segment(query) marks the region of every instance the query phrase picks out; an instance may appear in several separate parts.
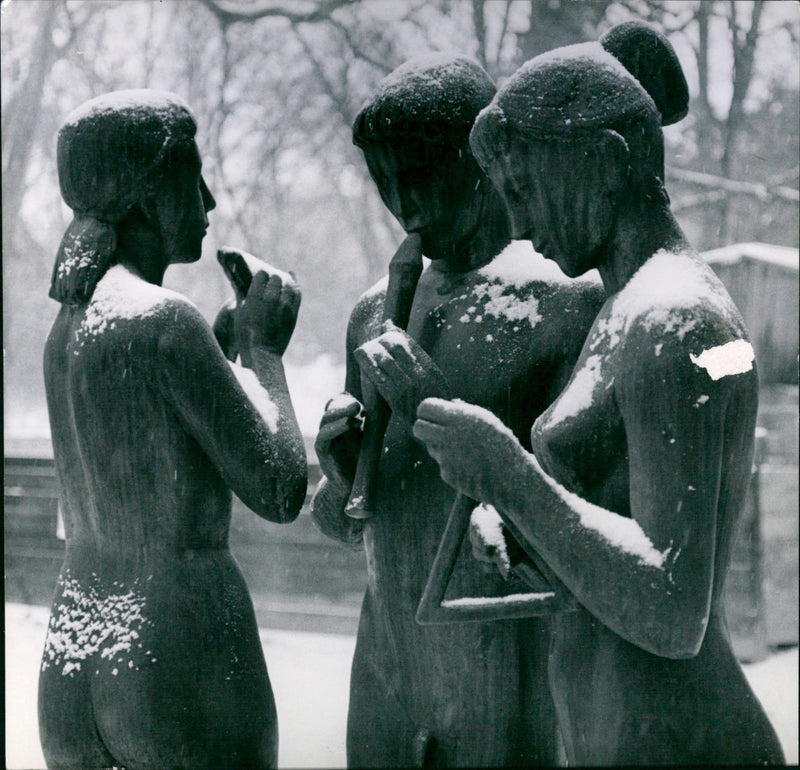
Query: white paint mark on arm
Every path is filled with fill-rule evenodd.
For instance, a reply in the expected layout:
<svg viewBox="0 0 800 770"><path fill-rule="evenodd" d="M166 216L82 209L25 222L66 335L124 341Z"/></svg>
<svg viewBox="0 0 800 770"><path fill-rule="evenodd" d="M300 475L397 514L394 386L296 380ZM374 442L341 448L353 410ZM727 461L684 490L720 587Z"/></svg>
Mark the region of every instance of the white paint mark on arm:
<svg viewBox="0 0 800 770"><path fill-rule="evenodd" d="M743 339L739 339L706 350L697 356L690 354L691 361L697 366L706 370L711 378L715 381L727 376L745 373L753 368L754 352L750 343Z"/></svg>

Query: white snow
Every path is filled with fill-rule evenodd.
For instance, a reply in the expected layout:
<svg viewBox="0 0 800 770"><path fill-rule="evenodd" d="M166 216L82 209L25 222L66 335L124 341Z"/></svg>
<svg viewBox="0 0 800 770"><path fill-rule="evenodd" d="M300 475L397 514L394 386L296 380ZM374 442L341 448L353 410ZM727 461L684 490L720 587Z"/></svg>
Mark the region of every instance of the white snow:
<svg viewBox="0 0 800 770"><path fill-rule="evenodd" d="M540 281L568 285L574 281L563 273L556 263L535 251L530 241L524 240L516 240L510 242L491 262L476 272L491 280L495 280L518 289L523 288L532 281ZM600 283L599 275L595 269L574 280Z"/></svg>
<svg viewBox="0 0 800 770"><path fill-rule="evenodd" d="M127 111L140 109L148 111L155 110L168 110L176 106L181 107L191 114L191 110L185 102L175 94L165 91L146 89L130 89L111 92L99 96L85 102L74 109L67 117L64 122L64 126L75 124L87 117L111 111Z"/></svg>
<svg viewBox="0 0 800 770"><path fill-rule="evenodd" d="M141 662L150 654L149 650L134 650L133 646L139 637L139 631L149 622L143 613L145 601L134 585L126 591L106 594L99 593L91 587L86 588L67 574L60 582L63 601L57 605L50 619L45 646L45 656L42 663L42 670L52 666L61 669L62 675L72 675L72 671L79 671L83 660L99 651L101 658L127 665L131 668L138 668L135 661ZM132 652L134 657L127 658Z"/></svg>
<svg viewBox="0 0 800 770"><path fill-rule="evenodd" d="M355 643L355 637L261 629L260 635L277 704L280 737L279 766L289 768L342 768L346 767L345 738L350 669ZM48 610L43 607L5 603L6 643L5 652L6 718L6 766L13 769L38 770L45 767L38 738L37 703L38 670L47 626ZM797 647L772 655L763 662L743 666L747 679L777 731L789 765L798 763L798 652Z"/></svg>
<svg viewBox="0 0 800 770"><path fill-rule="evenodd" d="M488 264L477 271L479 275L487 279L488 283L479 284L473 288L472 293L478 300L484 300L483 304L470 306L459 319L461 323L480 323L486 315L514 322L528 321L532 329L541 319L538 300L534 295L524 299L519 293L529 288L532 282L540 281L552 284L569 285L573 283L558 267L555 262L546 259L534 250L530 241L513 241ZM595 271L591 271L578 280L599 282L599 277Z"/></svg>
<svg viewBox="0 0 800 770"><path fill-rule="evenodd" d="M601 65L630 80L638 82L632 74L611 54L606 51L598 41L589 41L581 43L555 48L536 56L531 62L530 66L575 59L590 59L595 63Z"/></svg>
<svg viewBox="0 0 800 770"><path fill-rule="evenodd" d="M540 593L520 593L497 597L467 597L440 602L443 608L495 606L512 607L522 604L528 604L532 602L549 599L555 596L554 592L544 592Z"/></svg>
<svg viewBox="0 0 800 770"><path fill-rule="evenodd" d="M117 320L126 319L143 318L151 315L169 302L178 302L189 305L193 303L180 293L149 283L121 265L115 265L110 268L99 282L87 307L78 335L83 339L88 335L97 335L115 327Z"/></svg>
<svg viewBox="0 0 800 770"><path fill-rule="evenodd" d="M630 329L634 322L642 322L647 329L660 325L666 333L675 333L680 340L694 327L695 320L683 321L683 312L709 303L729 314L732 319L737 314L731 299L719 283L715 282L711 271L687 254L677 254L661 249L644 263L614 298L609 317L598 323L598 335L591 347L595 348L607 338L609 347L614 347Z"/></svg>
<svg viewBox="0 0 800 770"><path fill-rule="evenodd" d="M336 395L330 399L326 406L326 410L335 410L347 408L355 401L354 397L348 393L344 392Z"/></svg>
<svg viewBox="0 0 800 770"><path fill-rule="evenodd" d="M388 274L380 279L368 289L361 294L360 299L364 299L372 297L386 291L388 287Z"/></svg>
<svg viewBox="0 0 800 770"><path fill-rule="evenodd" d="M697 356L690 354L690 358L695 365L706 370L713 381L719 380L723 377L745 373L752 369L755 356L753 349L750 343L742 339L738 339L706 350Z"/></svg>
<svg viewBox="0 0 800 770"><path fill-rule="evenodd" d="M391 357L382 343L384 342L397 345L403 348L412 359L416 360L409 343L408 336L392 324L388 331L383 332L380 336L361 345L359 348L374 364Z"/></svg>
<svg viewBox="0 0 800 770"><path fill-rule="evenodd" d="M637 558L640 563L657 568L662 568L671 549L669 548L662 552L656 549L639 524L634 519L625 517L591 503L566 489L543 471L535 456L529 454L529 460L547 484L578 516L583 526L596 532L612 546Z"/></svg>
<svg viewBox="0 0 800 770"><path fill-rule="evenodd" d="M446 406L447 408L467 417L478 417L492 425L499 431L512 438L516 441L517 440L512 431L495 415L482 407L469 403L457 398L451 400L447 400L433 397L426 400L432 403Z"/></svg>
<svg viewBox="0 0 800 770"><path fill-rule="evenodd" d="M260 271L265 272L269 277L274 276L280 277L283 284L299 289L297 282L289 273L281 270L265 262L252 254L241 249L229 246L224 246L220 248L223 251L235 252L241 255L253 276Z"/></svg>
<svg viewBox="0 0 800 770"><path fill-rule="evenodd" d="M502 519L494 507L485 503L480 503L472 512L470 519L471 524L477 531L483 543L494 551L501 560L506 570L510 570L511 566L502 526Z"/></svg>
<svg viewBox="0 0 800 770"><path fill-rule="evenodd" d="M582 366L574 372L568 385L555 402L552 409L547 417L547 425L552 426L578 414L591 406L594 390L601 380L602 357L598 355L590 355Z"/></svg>
<svg viewBox="0 0 800 770"><path fill-rule="evenodd" d="M420 80L426 80L430 84L438 84L451 72L456 78L462 73L465 62L470 62L466 57L458 56L444 52L433 52L416 56L400 65L382 80L379 86L379 94L399 87L404 87L406 80L410 77Z"/></svg>
<svg viewBox="0 0 800 770"><path fill-rule="evenodd" d="M279 409L270 398L269 394L259 381L255 373L251 370L229 361L230 368L245 392L250 401L257 410L264 420L272 434L276 434L278 430Z"/></svg>

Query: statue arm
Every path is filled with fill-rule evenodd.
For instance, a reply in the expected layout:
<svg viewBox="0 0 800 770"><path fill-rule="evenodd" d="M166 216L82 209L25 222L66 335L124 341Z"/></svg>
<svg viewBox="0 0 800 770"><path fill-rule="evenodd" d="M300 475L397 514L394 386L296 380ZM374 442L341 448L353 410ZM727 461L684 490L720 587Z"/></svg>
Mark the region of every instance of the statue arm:
<svg viewBox="0 0 800 770"><path fill-rule="evenodd" d="M665 344L659 357L644 357L641 347L624 357L615 391L625 426L630 462L630 518L591 504L554 482L506 429L471 408L465 410L447 402L423 402L415 431L442 466L443 478L470 496L493 504L508 521L515 533L538 552L584 607L620 636L652 653L669 658L690 658L699 651L709 618L717 542L717 518L723 461L733 464L728 473L740 477L725 488L743 491L750 462L746 440L754 424L755 412L738 415L729 410L732 390L753 390L752 373L724 379L717 384L690 360L686 346L675 344L670 351ZM735 458L723 444L731 429L725 419L747 422L734 431L743 438ZM469 458L480 453L482 465Z"/></svg>
<svg viewBox="0 0 800 770"><path fill-rule="evenodd" d="M303 442L290 400L280 355L253 345L248 352L253 373L243 372L237 377L216 341L210 328L196 310L189 305L177 304L169 314L170 323L165 325L159 336L159 363L157 376L167 400L179 416L187 431L200 445L219 470L226 483L248 507L262 517L279 523L295 519L303 504L307 481L307 466Z"/></svg>

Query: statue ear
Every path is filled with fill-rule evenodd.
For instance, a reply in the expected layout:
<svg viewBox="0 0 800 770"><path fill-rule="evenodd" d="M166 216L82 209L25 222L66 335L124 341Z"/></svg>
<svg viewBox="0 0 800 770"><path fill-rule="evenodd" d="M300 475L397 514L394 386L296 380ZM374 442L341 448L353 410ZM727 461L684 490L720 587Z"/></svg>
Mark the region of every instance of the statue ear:
<svg viewBox="0 0 800 770"><path fill-rule="evenodd" d="M601 180L605 190L610 196L615 197L624 189L628 182L629 172L629 149L626 141L621 135L610 129L604 129L599 137L598 146Z"/></svg>

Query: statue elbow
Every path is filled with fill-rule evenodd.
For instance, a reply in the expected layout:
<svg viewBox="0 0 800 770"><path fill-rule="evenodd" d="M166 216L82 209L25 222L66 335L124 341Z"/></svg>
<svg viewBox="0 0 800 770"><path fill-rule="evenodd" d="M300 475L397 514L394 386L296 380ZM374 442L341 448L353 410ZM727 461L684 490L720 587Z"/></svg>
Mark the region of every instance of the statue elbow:
<svg viewBox="0 0 800 770"><path fill-rule="evenodd" d="M705 616L703 619L688 622L683 618L675 622L665 623L663 618L658 623L662 632L654 636L647 645L643 645L647 651L660 657L676 660L685 660L695 658L701 650L708 621Z"/></svg>
<svg viewBox="0 0 800 770"><path fill-rule="evenodd" d="M275 523L289 523L296 520L305 502L307 483L307 474L304 468L302 472L290 473L283 477L275 477L267 479L262 485L256 498L248 506L260 517Z"/></svg>

